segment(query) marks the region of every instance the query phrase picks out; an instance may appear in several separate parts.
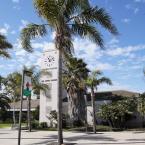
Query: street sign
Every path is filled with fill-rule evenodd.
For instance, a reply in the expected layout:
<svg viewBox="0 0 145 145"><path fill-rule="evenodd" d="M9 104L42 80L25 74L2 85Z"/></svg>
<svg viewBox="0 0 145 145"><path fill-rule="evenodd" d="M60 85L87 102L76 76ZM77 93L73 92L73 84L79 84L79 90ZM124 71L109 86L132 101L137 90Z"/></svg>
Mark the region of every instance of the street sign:
<svg viewBox="0 0 145 145"><path fill-rule="evenodd" d="M23 95L28 97L31 96L32 86L31 79L30 75L29 77L25 72L24 79L24 86Z"/></svg>

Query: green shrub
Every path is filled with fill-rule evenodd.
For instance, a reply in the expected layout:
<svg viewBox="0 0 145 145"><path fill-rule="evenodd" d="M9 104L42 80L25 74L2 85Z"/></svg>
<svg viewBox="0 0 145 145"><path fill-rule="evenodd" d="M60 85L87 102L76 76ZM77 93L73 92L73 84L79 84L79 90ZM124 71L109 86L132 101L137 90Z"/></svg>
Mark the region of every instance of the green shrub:
<svg viewBox="0 0 145 145"><path fill-rule="evenodd" d="M45 129L43 128L48 128L47 122L41 122L39 125L40 128Z"/></svg>
<svg viewBox="0 0 145 145"><path fill-rule="evenodd" d="M77 120L73 121L73 126L76 127L80 127L84 126L83 122L80 120Z"/></svg>
<svg viewBox="0 0 145 145"><path fill-rule="evenodd" d="M38 129L39 127L39 122L35 120L36 121L32 121L31 124L32 129Z"/></svg>
<svg viewBox="0 0 145 145"><path fill-rule="evenodd" d="M39 120L39 106L35 109L37 110L32 111L32 118L35 120Z"/></svg>
<svg viewBox="0 0 145 145"><path fill-rule="evenodd" d="M112 131L112 127L103 125L97 125L96 128L97 131Z"/></svg>
<svg viewBox="0 0 145 145"><path fill-rule="evenodd" d="M114 128L111 130L116 131L123 131L125 129L121 128Z"/></svg>

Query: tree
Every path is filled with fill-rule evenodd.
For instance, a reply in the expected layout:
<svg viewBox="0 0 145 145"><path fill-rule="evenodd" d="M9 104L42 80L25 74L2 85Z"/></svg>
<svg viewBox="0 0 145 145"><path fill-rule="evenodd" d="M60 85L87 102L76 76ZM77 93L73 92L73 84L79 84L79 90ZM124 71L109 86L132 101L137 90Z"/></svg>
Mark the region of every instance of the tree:
<svg viewBox="0 0 145 145"><path fill-rule="evenodd" d="M3 81L5 88L5 92L7 92L7 94L11 99L11 100L13 103L13 121L14 125L16 124L15 109L15 102L19 101L20 100L21 92L21 82L22 76L20 72L14 72L10 74L5 78L4 77ZM28 68L25 66L24 65L23 69L29 71L33 73L32 78L32 90L34 94L38 95L40 94L40 90L44 90L45 91L47 90L47 86L43 84L40 82L40 78L41 72L36 70L35 67L32 67Z"/></svg>
<svg viewBox="0 0 145 145"><path fill-rule="evenodd" d="M2 90L3 83L3 79L4 79L0 74L0 90Z"/></svg>
<svg viewBox="0 0 145 145"><path fill-rule="evenodd" d="M9 104L10 100L5 93L0 93L0 110L5 110L10 108Z"/></svg>
<svg viewBox="0 0 145 145"><path fill-rule="evenodd" d="M83 124L86 118L86 112L85 107L86 107L84 95L86 94L86 89L84 81L87 78L89 70L86 68L87 64L82 61L84 60L71 57L68 57L65 65L66 67L66 68L63 74L63 79L64 85L67 91L69 102L70 117L72 121L72 123L79 121L81 121Z"/></svg>
<svg viewBox="0 0 145 145"><path fill-rule="evenodd" d="M38 95L40 94L40 90L43 90L45 93L48 88L48 86L44 84L43 85L40 81L40 78L41 72L36 72L36 71L35 67L28 68L24 66L24 69L28 76L29 75L30 75L32 83L32 89L33 93ZM28 104L28 111L27 109L28 115L28 121L27 123L29 124L27 124L29 132L31 132L31 95L29 96L27 96Z"/></svg>
<svg viewBox="0 0 145 145"><path fill-rule="evenodd" d="M3 57L10 58L10 56L8 52L7 53L7 49L11 49L12 48L12 44L11 44L7 41L5 36L1 34L0 35L0 56Z"/></svg>
<svg viewBox="0 0 145 145"><path fill-rule="evenodd" d="M140 95L138 99L138 110L140 113L142 117L142 125L144 128L144 123L145 109L145 93L144 93Z"/></svg>
<svg viewBox="0 0 145 145"><path fill-rule="evenodd" d="M5 91L13 103L13 122L14 126L16 125L16 121L15 110L15 105L16 101L19 101L20 99L21 88L20 90L21 82L21 74L18 72L14 72L10 74L5 78L4 79L3 83L4 82L5 89L4 87Z"/></svg>
<svg viewBox="0 0 145 145"><path fill-rule="evenodd" d="M95 100L96 96L94 92L94 90L97 90L98 85L103 84L101 83L105 83L111 85L112 83L110 79L105 77L101 77L101 78L99 77L103 74L102 73L101 71L92 71L88 78L87 77L86 84L89 89L90 87L91 92L91 96L92 104L93 114L92 112L93 116L93 130L95 134L96 132L96 109Z"/></svg>
<svg viewBox="0 0 145 145"><path fill-rule="evenodd" d="M52 110L49 115L50 125L50 127L56 127L57 125L57 114L56 110Z"/></svg>
<svg viewBox="0 0 145 145"><path fill-rule="evenodd" d="M22 44L23 48L29 52L33 52L33 48L31 47L30 40L39 36L45 36L47 33L47 28L50 28L56 32L55 39L55 46L59 53L59 76L58 80L59 84L58 93L58 141L59 145L63 143L62 130L62 58L65 52L66 53L72 54L73 48L72 37L77 35L82 37L82 38L86 37L88 38L100 46L103 47L104 45L102 36L98 30L96 26L99 24L109 31L111 33L115 35L118 34L117 30L114 24L112 24L112 20L110 16L103 8L93 7L90 4L88 0L38 0L34 0L34 6L38 15L47 23L41 24L28 24L22 31L21 36Z"/></svg>
<svg viewBox="0 0 145 145"><path fill-rule="evenodd" d="M4 93L0 93L0 117L1 119L0 120L5 121L7 117L7 109L11 108L10 107L9 105L10 99L6 96L8 95Z"/></svg>
<svg viewBox="0 0 145 145"><path fill-rule="evenodd" d="M130 97L123 97L123 99L121 100L115 101L109 104L102 105L100 110L99 115L101 118L107 120L112 127L123 128L125 124L125 122L129 117L130 116L136 111L137 111L137 98L133 97L129 98Z"/></svg>

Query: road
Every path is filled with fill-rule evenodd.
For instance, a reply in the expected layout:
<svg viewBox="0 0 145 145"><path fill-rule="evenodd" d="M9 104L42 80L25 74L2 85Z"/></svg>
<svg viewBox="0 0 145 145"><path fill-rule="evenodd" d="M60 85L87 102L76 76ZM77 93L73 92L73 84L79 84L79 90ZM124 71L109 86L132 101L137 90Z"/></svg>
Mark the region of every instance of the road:
<svg viewBox="0 0 145 145"><path fill-rule="evenodd" d="M88 133L69 132L65 132L63 133L64 137L64 141L65 143L69 143L68 145L71 143L71 145L145 145L145 132L141 131L133 131L135 132L129 131L125 131L121 132L100 132L96 134ZM36 131L30 132L30 133L26 131L22 131L22 138L21 145L55 145L55 143L57 140L57 132L55 131ZM0 145L17 145L17 140L18 132L17 130L5 129L0 129Z"/></svg>

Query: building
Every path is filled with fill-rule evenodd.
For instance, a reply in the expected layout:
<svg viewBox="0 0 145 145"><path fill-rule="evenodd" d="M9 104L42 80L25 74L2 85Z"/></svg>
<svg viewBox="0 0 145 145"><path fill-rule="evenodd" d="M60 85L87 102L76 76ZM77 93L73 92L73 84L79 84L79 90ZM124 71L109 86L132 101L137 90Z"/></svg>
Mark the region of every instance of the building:
<svg viewBox="0 0 145 145"><path fill-rule="evenodd" d="M41 64L41 69L43 73L42 72L41 82L48 85L48 89L47 92L41 91L40 94L40 101L32 100L31 105L32 103L32 107L33 111L39 104L40 106L40 112L39 121L42 122L47 122L49 125L49 114L52 110L56 110L57 112L58 92L58 68L59 70L58 61L59 53L57 50L53 49L52 50L48 50L44 52L42 57ZM130 97L134 96L138 97L140 93L136 93L122 90L119 90L117 91L100 92L96 93L96 99L95 97L96 102L96 106L97 106L96 110L99 110L100 106L104 104L112 102L112 100L116 100L121 98L123 96ZM91 124L92 124L92 116L91 114L92 110L91 103L91 99L90 94L88 94L87 99L87 115L88 123ZM64 89L63 92L63 99L62 97L63 103L63 113L67 114L69 113L69 109L67 100L67 94ZM24 101L23 106L23 111L26 110L27 110L27 102ZM17 103L16 106L17 106L16 109L18 109L19 103Z"/></svg>
<svg viewBox="0 0 145 145"><path fill-rule="evenodd" d="M101 105L111 103L112 101L119 100L123 97L121 96L130 97L139 97L140 94L139 93L122 90L118 90L114 91L100 92L95 93L95 99L96 107L96 111L100 111L99 110L101 107ZM49 106L43 106L46 104L41 104L41 99L34 99L32 100L31 101L31 111L37 110L36 109L39 105L41 109L42 108L45 108L47 117L43 119L47 119L46 120L42 120L42 118L46 114L42 114L42 109L41 111L40 109L40 114L39 121L42 122L48 122L49 125L49 114L51 110L57 110L57 105L54 107L52 103L52 107L49 103L45 105L50 105L50 107L50 108L47 107ZM87 120L90 125L92 124L92 110L91 101L91 97L90 93L88 93L87 98ZM142 125L142 121L140 115L138 114L136 114L137 117L131 120L126 123L128 127L140 127ZM64 99L63 97L63 112L64 114L68 114L69 113L68 100L66 96ZM27 100L23 100L23 105L22 109L25 113L27 110L27 104L28 104ZM15 111L19 111L20 109L20 101L15 103ZM13 111L14 107L14 104L12 103L10 104L11 108L10 111ZM100 124L101 124L102 120L98 118L97 119L97 123ZM44 115L42 117L41 116L41 115ZM48 110L47 109L51 109L49 110ZM57 101L56 103L57 104Z"/></svg>

